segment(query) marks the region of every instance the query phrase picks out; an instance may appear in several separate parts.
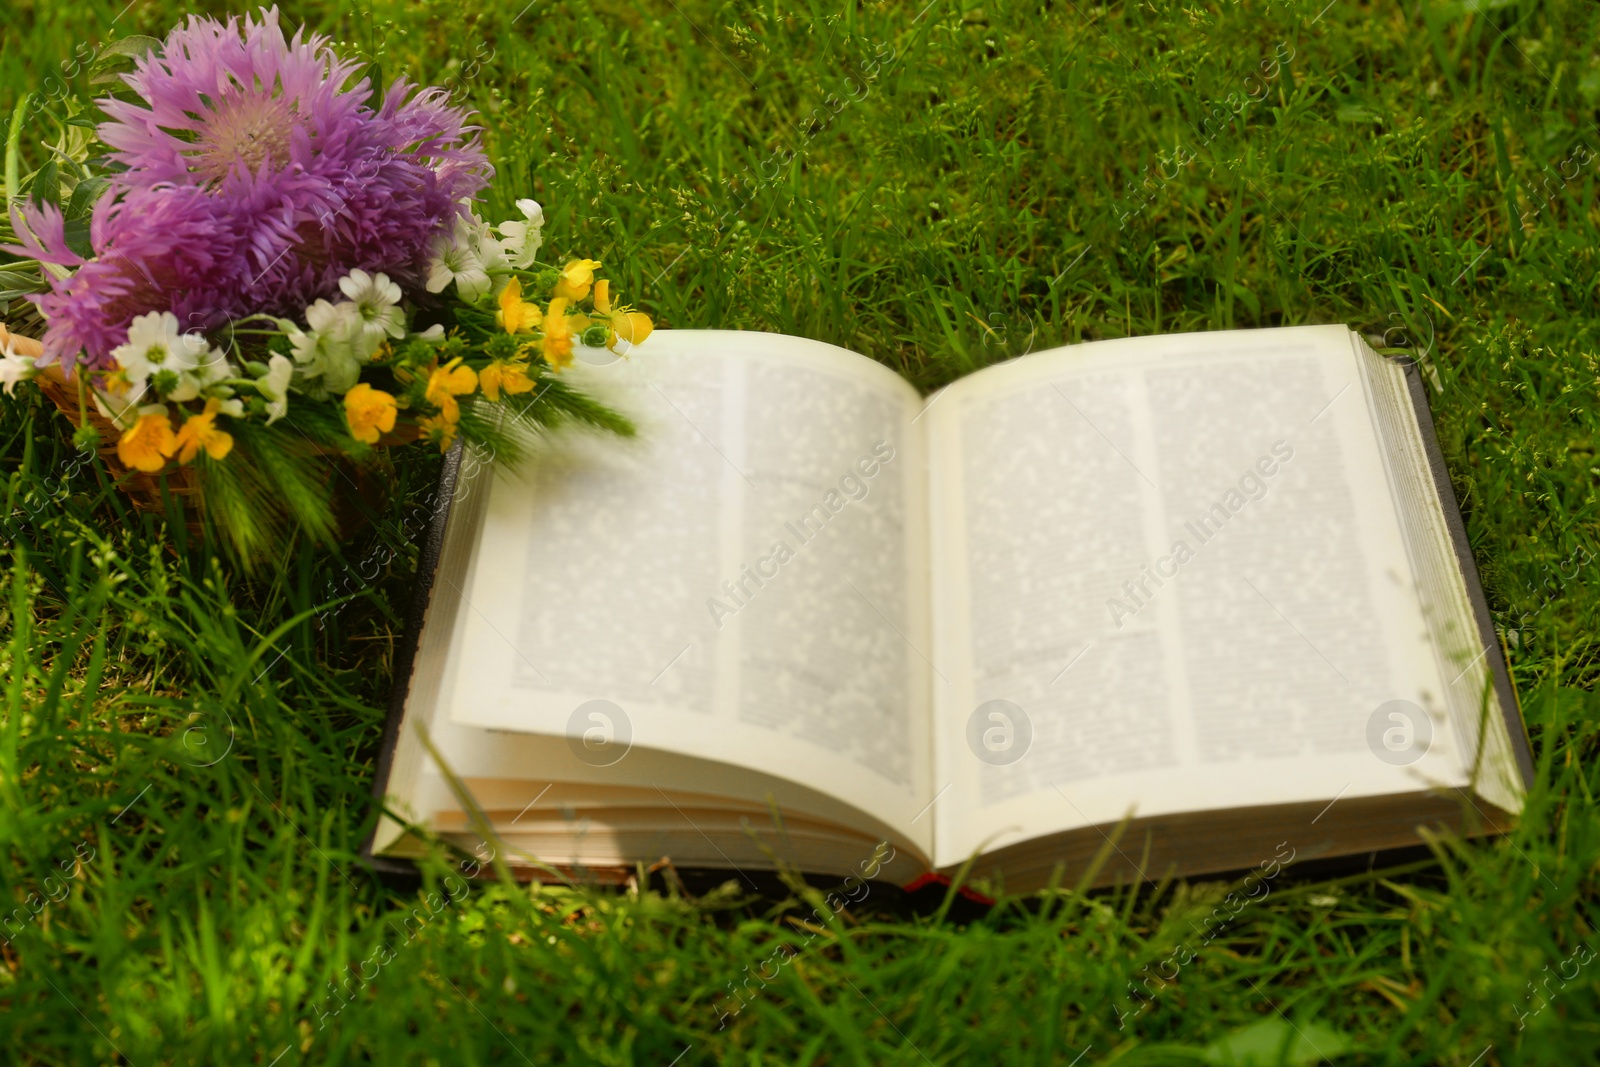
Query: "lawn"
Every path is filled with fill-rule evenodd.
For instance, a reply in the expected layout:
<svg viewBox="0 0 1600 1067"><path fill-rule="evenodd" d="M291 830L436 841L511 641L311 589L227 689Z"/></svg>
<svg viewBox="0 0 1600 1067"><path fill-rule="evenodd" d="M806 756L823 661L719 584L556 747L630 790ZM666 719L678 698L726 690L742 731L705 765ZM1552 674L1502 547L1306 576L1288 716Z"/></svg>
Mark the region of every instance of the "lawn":
<svg viewBox="0 0 1600 1067"><path fill-rule="evenodd" d="M273 567L248 575L125 507L47 404L0 401L7 550L0 569L0 891L14 918L0 930L0 1045L23 1064L985 1063L1307 1063L1484 1065L1593 1062L1600 1047L1597 868L1600 861L1596 409L1600 259L1600 6L1575 0L1134 4L950 0L904 4L522 0L468 10L443 0L287 3L283 18L329 33L392 77L449 85L479 110L499 176L491 218L528 194L545 203L551 234L572 234L662 326L767 329L826 340L880 359L926 389L1033 348L1133 334L1343 321L1428 363L1442 444L1532 734L1539 773L1520 830L1491 842L1436 841L1434 859L1324 881L1286 875L1177 971L1168 963L1229 885L1211 882L1003 899L993 910L917 905L875 889L763 985L774 948L805 939L788 921L805 889L752 896L745 887L523 888L488 881L448 894L441 850L418 888L380 882L356 857L376 812L368 793L436 458L408 456L386 517L337 554L290 541ZM194 4L141 0L5 0L0 105L8 115L27 88L65 96L45 81L60 65L129 33L161 35Z"/></svg>

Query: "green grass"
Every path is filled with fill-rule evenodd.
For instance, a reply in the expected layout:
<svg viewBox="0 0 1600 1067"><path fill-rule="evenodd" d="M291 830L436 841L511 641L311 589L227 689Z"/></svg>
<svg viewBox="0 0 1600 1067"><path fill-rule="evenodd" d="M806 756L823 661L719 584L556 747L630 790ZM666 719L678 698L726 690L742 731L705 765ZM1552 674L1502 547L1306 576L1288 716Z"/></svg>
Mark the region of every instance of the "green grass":
<svg viewBox="0 0 1600 1067"><path fill-rule="evenodd" d="M1339 321L1429 353L1441 437L1533 736L1540 771L1521 829L1504 841L1439 844L1436 861L1326 883L1283 877L1162 986L1174 952L1228 886L1207 883L1006 900L985 917L914 913L878 892L847 910L762 989L747 983L780 944L800 942L782 898L476 885L450 903L438 856L422 893L383 886L354 859L375 812L368 794L394 652L437 458L406 456L390 513L336 556L285 543L278 570L246 579L129 513L92 467L77 469L66 423L39 402L0 403L7 539L0 593L0 899L38 914L7 929L0 951L0 1047L22 1063L402 1064L977 1063L1224 1063L1227 1043L1256 1041L1276 1064L1284 1034L1344 1063L1482 1065L1591 1062L1600 1043L1596 865L1600 860L1596 398L1600 8L1581 2L1117 5L996 0L835 7L685 0L539 0L462 12L451 1L288 4L285 21L308 20L397 75L455 83L484 115L501 209L530 192L547 205L550 235L606 261L622 290L670 327L741 327L815 336L879 358L925 388L1030 348L1129 334ZM167 29L184 8L164 1L5 0L0 108L83 45ZM721 1029L731 982L753 991ZM1228 94L1264 96L1235 115ZM1138 984L1159 992L1136 1017Z"/></svg>

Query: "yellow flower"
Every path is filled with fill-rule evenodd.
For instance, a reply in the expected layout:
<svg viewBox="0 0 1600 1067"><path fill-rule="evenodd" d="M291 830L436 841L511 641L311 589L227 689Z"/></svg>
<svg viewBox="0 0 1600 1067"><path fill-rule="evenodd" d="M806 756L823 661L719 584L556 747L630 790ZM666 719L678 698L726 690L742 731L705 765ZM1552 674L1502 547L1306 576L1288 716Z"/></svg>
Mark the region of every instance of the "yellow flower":
<svg viewBox="0 0 1600 1067"><path fill-rule="evenodd" d="M430 416L419 421L418 426L424 437L429 440L439 444L441 452L447 451L454 440L457 433L457 426L455 422L440 416Z"/></svg>
<svg viewBox="0 0 1600 1067"><path fill-rule="evenodd" d="M147 473L159 472L178 448L165 405L154 405L143 409L138 420L120 436L117 448L119 459L128 466Z"/></svg>
<svg viewBox="0 0 1600 1067"><path fill-rule="evenodd" d="M541 312L537 305L522 301L520 282L518 278L512 278L501 292L499 300L501 310L497 314L497 321L511 334L530 330L541 323Z"/></svg>
<svg viewBox="0 0 1600 1067"><path fill-rule="evenodd" d="M190 415L176 434L175 441L178 451L178 463L185 464L191 462L202 449L214 460L226 458L235 443L232 435L215 427L215 420L221 406L220 398L212 397L207 399L203 412Z"/></svg>
<svg viewBox="0 0 1600 1067"><path fill-rule="evenodd" d="M565 297L556 297L550 303L543 326L544 332L541 342L541 351L546 361L554 370L559 371L572 362L573 339L571 322L565 314L567 302Z"/></svg>
<svg viewBox="0 0 1600 1067"><path fill-rule="evenodd" d="M528 363L519 361L506 361L496 360L479 372L478 381L485 397L492 402L498 401L499 394L502 389L509 395L525 393L533 390L534 380L528 375Z"/></svg>
<svg viewBox="0 0 1600 1067"><path fill-rule="evenodd" d="M373 388L367 383L362 382L355 385L345 394L344 403L346 421L352 435L356 440L369 444L376 444L381 433L391 432L395 424L397 412L397 401L393 395Z"/></svg>
<svg viewBox="0 0 1600 1067"><path fill-rule="evenodd" d="M608 280L600 280L594 284L594 308L605 319L608 327L607 347L615 352L619 338L631 346L643 343L653 331L653 323L649 316L629 309L624 306L613 308L610 297Z"/></svg>
<svg viewBox="0 0 1600 1067"><path fill-rule="evenodd" d="M127 399L131 388L131 384L127 376L126 371L119 368L115 371L104 375L101 380L101 386L106 394L119 400Z"/></svg>
<svg viewBox="0 0 1600 1067"><path fill-rule="evenodd" d="M458 357L441 367L437 365L431 367L425 397L427 402L439 408L443 419L453 425L459 418L459 406L453 396L471 393L477 386L477 374L469 367L461 366L462 357Z"/></svg>
<svg viewBox="0 0 1600 1067"><path fill-rule="evenodd" d="M571 261L564 267L553 291L553 296L573 302L581 301L588 295L594 278L594 270L602 265L599 261L581 259Z"/></svg>

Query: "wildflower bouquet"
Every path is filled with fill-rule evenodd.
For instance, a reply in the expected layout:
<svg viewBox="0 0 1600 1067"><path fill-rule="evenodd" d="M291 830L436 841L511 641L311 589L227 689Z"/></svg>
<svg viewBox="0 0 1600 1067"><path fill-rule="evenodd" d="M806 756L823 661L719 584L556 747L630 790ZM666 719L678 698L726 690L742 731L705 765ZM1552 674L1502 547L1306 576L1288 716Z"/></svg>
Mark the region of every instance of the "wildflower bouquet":
<svg viewBox="0 0 1600 1067"><path fill-rule="evenodd" d="M335 538L335 464L370 464L383 448L421 440L444 450L457 440L514 457L528 434L575 422L627 435L632 425L564 382L559 373L586 349L623 354L650 336L651 319L622 305L592 258L541 261L543 214L535 200L517 200L519 218L489 226L476 207L493 174L467 112L450 106L444 91L394 82L378 101L355 64L335 56L324 37L282 33L275 9L224 23L194 15L165 39L120 47L101 63L131 62L114 94L88 105L63 100L59 136L41 167L23 176L17 144L37 101L25 98L13 114L6 160L9 230L0 280L8 326L0 326L0 382L11 395L20 381L33 380L77 423L80 448L98 448L125 487L183 491L246 560L296 525L324 540Z"/></svg>

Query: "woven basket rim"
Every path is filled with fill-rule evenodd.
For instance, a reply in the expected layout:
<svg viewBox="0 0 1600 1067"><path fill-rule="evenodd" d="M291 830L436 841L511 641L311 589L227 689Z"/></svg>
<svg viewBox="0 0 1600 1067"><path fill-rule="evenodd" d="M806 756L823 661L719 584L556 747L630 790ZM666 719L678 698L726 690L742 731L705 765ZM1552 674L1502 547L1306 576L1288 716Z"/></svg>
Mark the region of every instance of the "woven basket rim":
<svg viewBox="0 0 1600 1067"><path fill-rule="evenodd" d="M44 347L41 341L12 332L4 323L0 321L0 348L9 353L36 358L43 356L44 352Z"/></svg>

